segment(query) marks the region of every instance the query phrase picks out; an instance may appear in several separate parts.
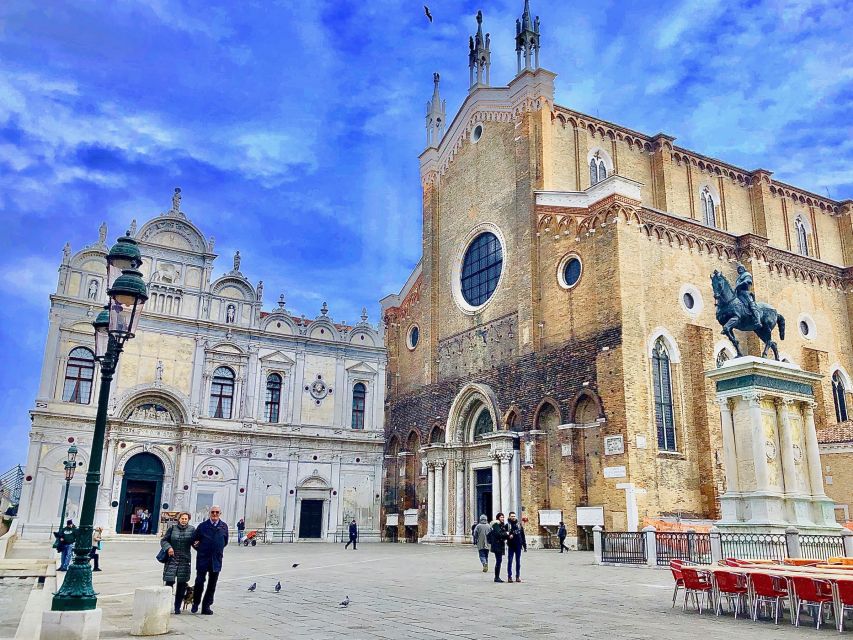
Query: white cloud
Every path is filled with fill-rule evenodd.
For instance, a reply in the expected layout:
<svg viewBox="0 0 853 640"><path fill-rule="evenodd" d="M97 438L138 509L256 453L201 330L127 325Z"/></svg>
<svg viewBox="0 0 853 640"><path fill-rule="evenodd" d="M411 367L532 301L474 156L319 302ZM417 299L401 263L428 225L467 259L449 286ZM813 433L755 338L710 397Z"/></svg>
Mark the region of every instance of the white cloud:
<svg viewBox="0 0 853 640"><path fill-rule="evenodd" d="M49 305L49 296L55 291L57 282L57 264L39 256L29 256L18 260L17 262L0 265L0 288L7 299L15 299L25 304L45 308Z"/></svg>

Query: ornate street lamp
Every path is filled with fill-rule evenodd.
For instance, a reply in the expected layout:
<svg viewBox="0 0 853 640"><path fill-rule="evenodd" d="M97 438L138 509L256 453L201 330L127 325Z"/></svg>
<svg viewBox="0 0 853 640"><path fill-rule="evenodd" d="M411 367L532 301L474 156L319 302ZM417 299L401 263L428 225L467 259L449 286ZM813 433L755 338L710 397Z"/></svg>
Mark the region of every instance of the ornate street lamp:
<svg viewBox="0 0 853 640"><path fill-rule="evenodd" d="M92 546L92 530L99 486L111 382L125 342L134 337L144 305L148 298L146 285L138 268L141 264L141 256L136 242L129 234L119 239L106 257L108 268L108 305L97 317L93 324L95 331L96 358L101 366L101 383L84 496L74 553L74 561L67 571L64 582L53 598L52 611L75 611L96 609L97 600L92 581L92 574L89 557Z"/></svg>
<svg viewBox="0 0 853 640"><path fill-rule="evenodd" d="M66 511L70 485L76 469L76 456L78 451L76 445L72 444L69 448L67 454L67 459L63 461L66 484L60 521L59 524L59 529L56 535L57 541L61 535L61 532L64 527Z"/></svg>

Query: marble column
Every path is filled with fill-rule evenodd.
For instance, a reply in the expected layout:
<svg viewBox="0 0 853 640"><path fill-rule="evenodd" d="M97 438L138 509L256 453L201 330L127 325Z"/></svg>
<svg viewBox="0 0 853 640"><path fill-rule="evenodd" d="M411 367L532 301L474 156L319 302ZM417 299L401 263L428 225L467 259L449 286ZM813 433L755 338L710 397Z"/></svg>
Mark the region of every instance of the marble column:
<svg viewBox="0 0 853 640"><path fill-rule="evenodd" d="M464 482L464 463L460 460L455 462L456 470L456 484L455 488L456 494L456 510L455 533L458 536L462 536L465 534L464 513L464 499L465 495Z"/></svg>
<svg viewBox="0 0 853 640"><path fill-rule="evenodd" d="M500 462L496 459L492 459L492 518L494 519L497 513L501 511L501 496L500 473Z"/></svg>
<svg viewBox="0 0 853 640"><path fill-rule="evenodd" d="M751 425L753 430L752 435L753 456L755 467L756 491L765 492L769 490L769 471L767 457L766 436L764 431L761 401L761 396L757 393L752 393L743 397L748 402Z"/></svg>
<svg viewBox="0 0 853 640"><path fill-rule="evenodd" d="M435 468L434 463L428 463L428 483L427 506L427 536L431 536L435 535Z"/></svg>
<svg viewBox="0 0 853 640"><path fill-rule="evenodd" d="M726 486L726 493L739 493L741 489L739 482L735 440L732 412L729 399L718 399L718 404L720 408L725 472Z"/></svg>
<svg viewBox="0 0 853 640"><path fill-rule="evenodd" d="M816 497L826 497L823 485L822 467L820 459L818 442L814 418L814 408L815 404L812 402L808 402L803 405L804 428L806 455L808 463L811 494Z"/></svg>
<svg viewBox="0 0 853 640"><path fill-rule="evenodd" d="M446 461L436 461L435 472L435 535L440 536L445 535L445 525L446 519L444 511L444 500L445 486L444 482Z"/></svg>
<svg viewBox="0 0 853 640"><path fill-rule="evenodd" d="M520 483L519 471L520 461L520 451L515 450L513 453L510 463L511 500L510 503L511 504L510 508L518 514L520 520L521 514Z"/></svg>
<svg viewBox="0 0 853 640"><path fill-rule="evenodd" d="M794 400L782 398L778 400L776 405L777 413L777 420L779 427L780 442L784 489L785 493L798 493L800 489L796 471L792 433L789 410Z"/></svg>
<svg viewBox="0 0 853 640"><path fill-rule="evenodd" d="M501 503L501 511L506 514L513 508L510 505L511 494L510 493L510 462L512 455L512 451L503 451L499 453L500 467Z"/></svg>

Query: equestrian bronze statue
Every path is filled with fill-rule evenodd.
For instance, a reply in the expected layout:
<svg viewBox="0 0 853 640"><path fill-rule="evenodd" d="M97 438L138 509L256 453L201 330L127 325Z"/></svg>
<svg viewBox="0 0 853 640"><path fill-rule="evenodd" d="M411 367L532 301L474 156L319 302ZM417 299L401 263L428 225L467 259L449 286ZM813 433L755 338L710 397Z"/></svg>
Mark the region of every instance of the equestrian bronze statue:
<svg viewBox="0 0 853 640"><path fill-rule="evenodd" d="M742 356L739 343L734 334L734 329L745 332L751 331L756 333L765 346L760 357L766 357L768 349L772 350L775 359L779 360L777 344L772 338L772 329L778 325L780 341L785 339L785 319L776 309L765 303L756 302L751 289L753 283L751 275L742 264L737 264L738 277L733 288L723 274L715 270L711 277L712 286L716 307L716 317L722 328L721 333L729 338L735 349L738 357Z"/></svg>

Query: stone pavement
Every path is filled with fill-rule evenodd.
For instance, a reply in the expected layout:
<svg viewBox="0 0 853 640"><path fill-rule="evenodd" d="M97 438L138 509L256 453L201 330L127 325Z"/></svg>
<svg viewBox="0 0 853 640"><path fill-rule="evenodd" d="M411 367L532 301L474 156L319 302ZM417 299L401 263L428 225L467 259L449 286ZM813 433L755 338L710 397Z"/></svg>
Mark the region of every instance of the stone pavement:
<svg viewBox="0 0 853 640"><path fill-rule="evenodd" d="M739 640L767 637L804 637L818 633L809 628L794 629L790 626L690 613L670 608L672 580L668 571L639 568L599 567L592 565L592 553L575 552L561 555L554 550L536 550L524 555L523 584L494 584L491 573L482 574L474 549L401 544L362 544L357 551L345 551L342 545L300 543L241 548L228 546L212 616L184 614L172 617L171 637L207 640L214 638L262 640L267 638L328 639L551 638L682 638L691 640L737 634ZM156 540L105 542L101 558L105 571L95 576L104 615L102 638L128 638L133 587L160 584L161 567L155 562ZM337 605L348 595L353 603L345 610ZM272 589L279 578L284 588L278 595ZM246 591L251 582L259 583L256 593Z"/></svg>

